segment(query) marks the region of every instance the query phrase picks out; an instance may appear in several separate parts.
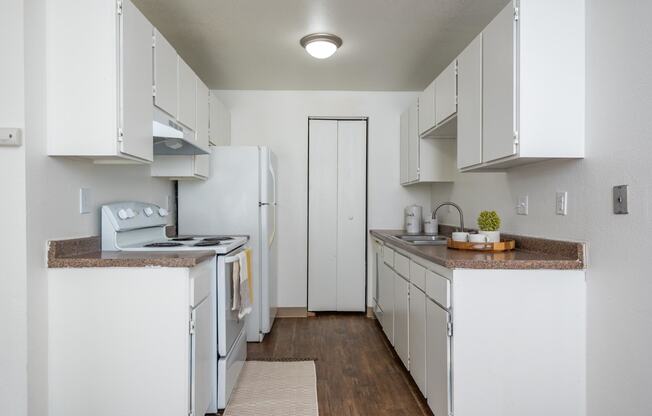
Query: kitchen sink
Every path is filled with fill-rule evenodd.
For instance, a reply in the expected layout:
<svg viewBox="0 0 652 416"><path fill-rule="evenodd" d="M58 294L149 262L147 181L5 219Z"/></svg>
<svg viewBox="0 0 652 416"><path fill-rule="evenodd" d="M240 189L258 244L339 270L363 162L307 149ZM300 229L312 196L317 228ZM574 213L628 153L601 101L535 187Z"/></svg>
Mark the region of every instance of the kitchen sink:
<svg viewBox="0 0 652 416"><path fill-rule="evenodd" d="M394 236L394 238L413 245L447 245L447 237L439 235L419 235L407 234L405 235L398 235Z"/></svg>

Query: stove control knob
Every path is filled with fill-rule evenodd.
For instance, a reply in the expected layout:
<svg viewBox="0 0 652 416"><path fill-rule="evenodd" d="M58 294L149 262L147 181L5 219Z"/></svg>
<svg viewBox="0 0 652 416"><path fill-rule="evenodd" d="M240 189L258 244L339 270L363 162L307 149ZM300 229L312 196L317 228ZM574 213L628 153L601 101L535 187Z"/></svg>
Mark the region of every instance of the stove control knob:
<svg viewBox="0 0 652 416"><path fill-rule="evenodd" d="M135 211L133 209L129 208L125 211L127 211L127 214L128 218L134 218L136 215Z"/></svg>
<svg viewBox="0 0 652 416"><path fill-rule="evenodd" d="M163 208L159 208L158 212L161 217L165 217L168 216L169 213L167 209Z"/></svg>
<svg viewBox="0 0 652 416"><path fill-rule="evenodd" d="M128 212L124 209L120 209L118 212L118 216L121 220L125 220L129 218Z"/></svg>
<svg viewBox="0 0 652 416"><path fill-rule="evenodd" d="M150 217L153 213L153 211L151 207L146 207L143 212L144 212L145 216Z"/></svg>

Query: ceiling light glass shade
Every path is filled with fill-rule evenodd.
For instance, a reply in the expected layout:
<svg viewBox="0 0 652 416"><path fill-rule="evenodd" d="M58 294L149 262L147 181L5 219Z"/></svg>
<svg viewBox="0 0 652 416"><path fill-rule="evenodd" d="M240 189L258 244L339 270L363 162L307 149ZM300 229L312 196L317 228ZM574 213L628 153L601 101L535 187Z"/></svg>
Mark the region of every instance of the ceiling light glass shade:
<svg viewBox="0 0 652 416"><path fill-rule="evenodd" d="M324 59L333 55L342 44L342 39L332 34L318 33L314 34L308 35L301 39L300 43L310 55L318 59Z"/></svg>

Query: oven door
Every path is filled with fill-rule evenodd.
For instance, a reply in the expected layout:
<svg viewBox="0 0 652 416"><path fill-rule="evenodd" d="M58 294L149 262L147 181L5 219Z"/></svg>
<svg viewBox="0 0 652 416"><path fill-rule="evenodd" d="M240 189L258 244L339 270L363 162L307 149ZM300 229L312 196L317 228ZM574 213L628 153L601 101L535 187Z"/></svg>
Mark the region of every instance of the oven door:
<svg viewBox="0 0 652 416"><path fill-rule="evenodd" d="M218 358L227 356L232 347L245 326L246 318L238 319L238 310L232 310L234 289L233 284L233 267L234 261L237 261L237 255L245 250L248 247L244 246L226 255L218 256L217 277L216 281L217 285L216 295L217 305L217 332Z"/></svg>

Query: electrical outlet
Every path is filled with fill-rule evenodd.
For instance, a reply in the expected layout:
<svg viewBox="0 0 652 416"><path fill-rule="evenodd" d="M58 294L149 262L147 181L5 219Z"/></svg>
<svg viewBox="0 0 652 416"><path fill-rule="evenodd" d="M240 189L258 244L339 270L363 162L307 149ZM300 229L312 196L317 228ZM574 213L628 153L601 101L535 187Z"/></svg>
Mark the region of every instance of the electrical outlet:
<svg viewBox="0 0 652 416"><path fill-rule="evenodd" d="M80 188L79 199L80 214L87 214L91 213L92 197L92 192L90 188Z"/></svg>
<svg viewBox="0 0 652 416"><path fill-rule="evenodd" d="M528 215L528 196L526 195L524 196L519 196L518 199L518 203L516 208L517 214L518 215Z"/></svg>
<svg viewBox="0 0 652 416"><path fill-rule="evenodd" d="M0 128L0 146L19 146L22 144L21 135L21 130L17 128Z"/></svg>
<svg viewBox="0 0 652 416"><path fill-rule="evenodd" d="M565 192L557 192L556 195L556 214L559 215L563 215L563 216L567 215L567 199L568 197L567 192L563 191Z"/></svg>

